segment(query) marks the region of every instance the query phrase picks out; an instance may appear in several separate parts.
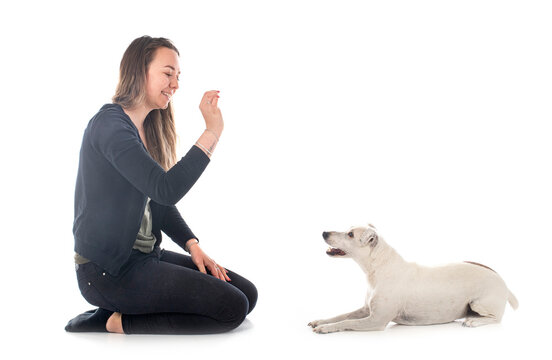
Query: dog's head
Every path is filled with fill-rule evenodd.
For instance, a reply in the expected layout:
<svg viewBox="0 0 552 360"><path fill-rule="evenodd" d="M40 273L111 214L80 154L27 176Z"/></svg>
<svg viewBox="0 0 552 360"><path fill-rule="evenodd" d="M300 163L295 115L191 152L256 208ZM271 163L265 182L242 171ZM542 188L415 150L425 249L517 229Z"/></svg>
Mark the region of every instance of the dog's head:
<svg viewBox="0 0 552 360"><path fill-rule="evenodd" d="M362 257L370 253L373 249L377 247L380 240L376 228L370 224L368 226L362 227L353 227L345 232L323 232L323 237L325 241L331 247L325 252L332 257L341 257L345 258L358 256Z"/></svg>

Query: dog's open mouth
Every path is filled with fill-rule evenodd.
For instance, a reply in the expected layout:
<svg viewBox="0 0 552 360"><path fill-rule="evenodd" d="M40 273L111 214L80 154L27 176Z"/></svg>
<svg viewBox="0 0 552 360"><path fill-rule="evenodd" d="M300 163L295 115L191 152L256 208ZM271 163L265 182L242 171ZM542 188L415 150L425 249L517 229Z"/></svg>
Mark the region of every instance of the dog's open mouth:
<svg viewBox="0 0 552 360"><path fill-rule="evenodd" d="M326 252L327 255L332 256L345 256L346 254L344 251L338 248L329 247L327 251Z"/></svg>

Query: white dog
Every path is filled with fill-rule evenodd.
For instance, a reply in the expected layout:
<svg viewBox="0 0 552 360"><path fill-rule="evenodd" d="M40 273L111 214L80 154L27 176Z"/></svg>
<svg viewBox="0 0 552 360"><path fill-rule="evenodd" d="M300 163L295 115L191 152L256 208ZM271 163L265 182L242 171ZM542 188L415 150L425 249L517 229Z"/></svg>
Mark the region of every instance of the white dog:
<svg viewBox="0 0 552 360"><path fill-rule="evenodd" d="M507 300L515 310L518 306L517 299L508 289L500 276L490 268L480 264L468 262L430 268L407 262L379 236L375 228L370 224L368 227L355 227L346 232L323 232L323 238L331 246L326 253L333 257L349 257L356 261L365 273L371 289L368 293L365 306L355 311L325 320L319 320L309 323L315 333L328 333L347 330L384 330L389 322L407 325L425 325L451 322L461 318L466 318L462 325L471 327L500 322L504 312Z"/></svg>

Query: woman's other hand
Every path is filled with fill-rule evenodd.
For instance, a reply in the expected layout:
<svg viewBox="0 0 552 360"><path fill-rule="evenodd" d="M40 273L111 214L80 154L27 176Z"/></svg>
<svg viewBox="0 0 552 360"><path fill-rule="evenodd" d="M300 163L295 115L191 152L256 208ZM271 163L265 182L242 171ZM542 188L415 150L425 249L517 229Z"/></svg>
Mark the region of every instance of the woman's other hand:
<svg viewBox="0 0 552 360"><path fill-rule="evenodd" d="M218 103L219 95L218 95L220 91L214 90L206 91L200 103L199 107L204 118L207 129L214 132L219 139L223 129L224 125L221 112L217 105Z"/></svg>
<svg viewBox="0 0 552 360"><path fill-rule="evenodd" d="M193 243L189 248L190 254L193 262L198 268L201 273L207 274L207 269L215 277L223 281L231 281L227 274L227 270L221 266L220 266L207 255L203 251L197 243Z"/></svg>

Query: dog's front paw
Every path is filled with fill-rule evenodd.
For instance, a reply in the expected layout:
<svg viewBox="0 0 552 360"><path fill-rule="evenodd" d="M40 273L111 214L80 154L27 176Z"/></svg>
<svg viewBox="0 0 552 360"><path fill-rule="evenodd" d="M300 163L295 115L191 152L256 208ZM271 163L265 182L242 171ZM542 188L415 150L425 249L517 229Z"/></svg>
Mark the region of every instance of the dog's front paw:
<svg viewBox="0 0 552 360"><path fill-rule="evenodd" d="M309 326L313 328L317 328L316 327L323 323L323 320L314 320L316 321L312 321L308 323L308 327Z"/></svg>
<svg viewBox="0 0 552 360"><path fill-rule="evenodd" d="M320 334L324 334L331 333L339 331L333 324L327 324L325 325L321 325L314 327L313 332Z"/></svg>

